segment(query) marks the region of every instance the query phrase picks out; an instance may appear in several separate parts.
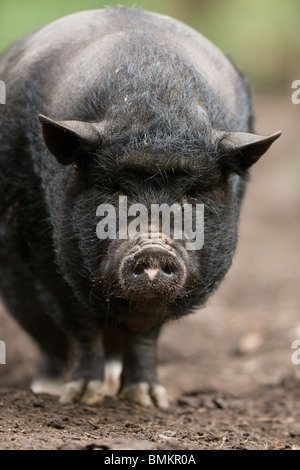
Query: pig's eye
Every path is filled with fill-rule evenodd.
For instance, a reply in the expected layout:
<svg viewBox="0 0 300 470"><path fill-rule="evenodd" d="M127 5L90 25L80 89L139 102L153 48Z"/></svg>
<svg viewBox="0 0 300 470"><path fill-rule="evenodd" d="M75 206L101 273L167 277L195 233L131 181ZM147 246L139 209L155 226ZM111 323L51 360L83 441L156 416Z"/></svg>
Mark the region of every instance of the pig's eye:
<svg viewBox="0 0 300 470"><path fill-rule="evenodd" d="M186 192L185 193L185 197L189 200L193 201L194 199L196 202L199 196L199 188L196 186L193 187L187 188Z"/></svg>
<svg viewBox="0 0 300 470"><path fill-rule="evenodd" d="M118 195L122 195L126 193L125 192L124 188L118 181L114 181L110 179L106 179L90 180L90 181L96 188L105 189L110 192L110 194Z"/></svg>
<svg viewBox="0 0 300 470"><path fill-rule="evenodd" d="M198 198L196 192L195 193L187 194L186 195L187 200L193 202L191 201L196 201L194 202L198 201Z"/></svg>
<svg viewBox="0 0 300 470"><path fill-rule="evenodd" d="M111 179L112 178L106 178L102 180L97 182L96 185L106 189L110 191L112 193L123 192L123 189L119 181Z"/></svg>
<svg viewBox="0 0 300 470"><path fill-rule="evenodd" d="M113 191L114 195L125 195L126 193L126 192L123 186L118 182L113 182L111 185L111 187Z"/></svg>

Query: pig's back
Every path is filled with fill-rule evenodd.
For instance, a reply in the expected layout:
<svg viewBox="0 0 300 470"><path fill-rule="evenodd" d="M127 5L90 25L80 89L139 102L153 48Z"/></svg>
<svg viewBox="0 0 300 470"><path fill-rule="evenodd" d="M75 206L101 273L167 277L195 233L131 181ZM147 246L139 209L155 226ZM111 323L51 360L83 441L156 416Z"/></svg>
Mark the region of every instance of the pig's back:
<svg viewBox="0 0 300 470"><path fill-rule="evenodd" d="M163 15L118 7L99 10L91 10L77 13L61 18L28 37L18 45L13 46L0 60L0 78L7 82L22 81L26 77L33 79L40 87L43 102L47 104L52 117L67 119L71 109L70 104L75 99L84 99L85 90L95 88L95 84L108 79L107 74L108 67L116 72L122 67L122 53L127 54L131 47L135 48L135 60L137 69L139 65L139 55L147 54L150 41L160 45L161 49L174 51L193 66L213 91L214 96L226 106L228 113L235 115L243 115L242 110L248 107L247 90L236 69L221 51L202 35L179 21ZM247 130L247 111L240 124L240 128L234 130ZM58 106L60 110L60 116L53 116ZM25 83L30 86L30 80Z"/></svg>

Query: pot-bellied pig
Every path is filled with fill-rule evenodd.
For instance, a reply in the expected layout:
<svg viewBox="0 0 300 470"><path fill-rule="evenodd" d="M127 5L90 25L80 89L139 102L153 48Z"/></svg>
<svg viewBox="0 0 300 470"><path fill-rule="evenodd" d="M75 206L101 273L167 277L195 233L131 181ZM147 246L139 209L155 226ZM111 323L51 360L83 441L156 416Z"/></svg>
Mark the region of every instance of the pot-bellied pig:
<svg viewBox="0 0 300 470"><path fill-rule="evenodd" d="M159 384L156 368L156 342L162 324L188 314L201 307L219 284L230 266L236 245L239 214L249 169L279 136L280 132L264 137L254 133L252 108L247 82L227 57L202 35L178 21L159 14L119 7L76 13L58 20L11 46L0 58L0 78L6 85L6 101L0 107L0 277L2 298L7 308L38 343L42 353L32 391L58 394L62 403L78 400L92 404L103 399L104 367L106 357L122 354L123 366L120 389L121 395L145 405L153 403L162 408L168 405L165 389Z"/></svg>

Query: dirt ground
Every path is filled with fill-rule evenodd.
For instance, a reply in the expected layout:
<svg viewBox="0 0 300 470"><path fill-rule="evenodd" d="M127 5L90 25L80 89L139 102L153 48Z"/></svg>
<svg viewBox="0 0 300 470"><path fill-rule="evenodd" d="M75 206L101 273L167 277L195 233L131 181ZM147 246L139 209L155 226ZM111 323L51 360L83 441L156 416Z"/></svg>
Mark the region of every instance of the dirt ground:
<svg viewBox="0 0 300 470"><path fill-rule="evenodd" d="M300 178L299 137L300 106L293 105L288 94L281 98L271 96L256 98L257 130L264 135L282 129L283 135L268 154L256 165L243 208L238 249L233 265L226 279L206 308L164 329L159 344L159 375L171 398L171 408L166 412L155 409L145 409L108 396L100 406L74 405L59 405L56 398L44 395L35 396L28 390L37 352L34 344L4 310L0 307L0 339L5 341L7 350L6 364L0 366L0 449L143 449L147 450L252 449L300 449L300 366L292 363L292 342L300 337Z"/></svg>

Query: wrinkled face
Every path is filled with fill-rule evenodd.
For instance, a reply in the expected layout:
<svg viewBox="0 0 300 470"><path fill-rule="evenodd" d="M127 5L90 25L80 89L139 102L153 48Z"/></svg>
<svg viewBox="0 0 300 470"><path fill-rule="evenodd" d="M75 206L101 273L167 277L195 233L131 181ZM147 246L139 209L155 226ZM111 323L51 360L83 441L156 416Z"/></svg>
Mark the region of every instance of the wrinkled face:
<svg viewBox="0 0 300 470"><path fill-rule="evenodd" d="M68 216L64 215L65 224L60 233L71 232L69 252L60 251L66 262L74 257L71 247L78 253L77 268L88 285L84 295L89 297L94 305L104 299L112 314L119 321L127 323L132 329L148 328L157 323L180 316L189 306L201 305L229 267L235 247L239 204L230 177L224 177L219 166L207 177L203 168L200 176L184 166L168 168L163 172L154 171L152 167L131 165L127 162L113 168L101 168L96 164L85 170L74 169L67 193L66 204ZM157 213L152 208L162 208L155 225L153 218ZM191 217L187 218L185 210L189 206ZM70 271L74 283L74 264ZM78 280L76 291L83 288Z"/></svg>
<svg viewBox="0 0 300 470"><path fill-rule="evenodd" d="M109 316L137 331L146 330L164 321L184 315L193 307L202 306L224 276L230 265L236 244L239 213L243 183L239 175L245 175L248 169L267 149L280 133L265 137L241 132L195 131L193 139L178 128L177 141L173 135L173 146L164 149L166 136L160 139L160 148L146 140L148 133L143 130L134 137L131 133L118 137L119 141L105 152L105 139L100 139L104 124L94 124L77 121L54 121L41 116L44 141L50 151L65 168L59 165L66 185L61 188L62 194L60 208L54 218L54 226L57 260L63 275L83 305L101 316ZM162 210L155 213L153 206Z"/></svg>

